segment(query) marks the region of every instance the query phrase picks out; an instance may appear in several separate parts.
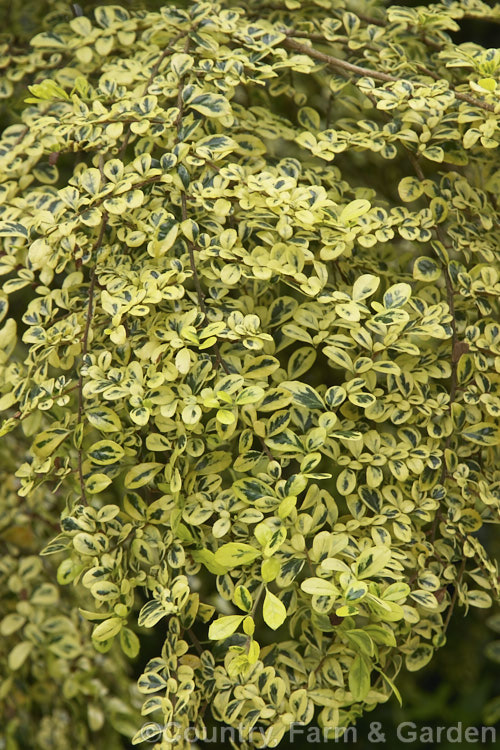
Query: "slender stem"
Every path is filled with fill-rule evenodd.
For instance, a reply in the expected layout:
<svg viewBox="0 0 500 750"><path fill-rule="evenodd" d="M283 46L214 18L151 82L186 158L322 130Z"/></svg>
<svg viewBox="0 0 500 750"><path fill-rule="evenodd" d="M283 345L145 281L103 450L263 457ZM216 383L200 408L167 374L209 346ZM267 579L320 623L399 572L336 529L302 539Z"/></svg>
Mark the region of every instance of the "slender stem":
<svg viewBox="0 0 500 750"><path fill-rule="evenodd" d="M190 638L192 643L194 646L196 650L200 656L203 652L203 649L198 638L192 630L193 629L189 629L186 631Z"/></svg>
<svg viewBox="0 0 500 750"><path fill-rule="evenodd" d="M222 367L226 374L230 374L230 371L226 363L223 359L219 348L218 342L216 342L213 346L216 356L216 364L221 367Z"/></svg>
<svg viewBox="0 0 500 750"><path fill-rule="evenodd" d="M371 17L363 13L356 11L356 15L357 15L359 19L364 21L370 25L375 25L379 27L384 27L387 25L387 21L383 19L379 19Z"/></svg>
<svg viewBox="0 0 500 750"><path fill-rule="evenodd" d="M449 411L451 416L452 406L455 400L457 388L458 378L457 372L459 360L463 352L468 350L468 344L459 340L456 321L456 314L454 298L454 291L448 268L443 261L441 265L445 282L448 305L451 317L452 339L451 368L449 398ZM406 148L408 157L419 180L423 181L425 177L417 158ZM443 454L441 475L439 480L440 484L444 483L446 476L446 469L445 452L451 444L452 434L446 438ZM435 224L434 229L439 240L443 246L446 246L446 236L441 226ZM437 513L434 519L431 529L431 538L433 542L436 535L439 519L439 513Z"/></svg>
<svg viewBox="0 0 500 750"><path fill-rule="evenodd" d="M261 597L263 591L265 587L265 583L263 582L262 582L257 590L253 604L252 608L249 614L252 617L254 617Z"/></svg>
<svg viewBox="0 0 500 750"><path fill-rule="evenodd" d="M171 39L167 47L163 51L152 69L150 76L143 90L143 95L147 95L150 86L158 72L163 60L168 56L175 53L177 51L172 46L185 36L185 32L181 32ZM132 134L131 128L129 128L120 148L119 152L119 156L123 155L127 147Z"/></svg>
<svg viewBox="0 0 500 750"><path fill-rule="evenodd" d="M291 37L297 39L301 38L322 43L328 44L330 40L327 40L323 34L307 32L299 30L291 29L283 30L287 37ZM335 42L339 42L342 38L347 40L347 37L340 36L335 38Z"/></svg>
<svg viewBox="0 0 500 750"><path fill-rule="evenodd" d="M91 272L88 299L86 321L82 342L82 361L88 350L88 341L91 323L94 311L94 296L96 283L97 282L95 262ZM83 473L83 453L81 445L78 449L78 471L81 489L81 498L83 505L87 504ZM78 404L77 425L81 424L83 420L83 372L81 367L78 382ZM92 248L92 256L100 246L101 246L108 220L107 214L104 213L99 234Z"/></svg>
<svg viewBox="0 0 500 750"><path fill-rule="evenodd" d="M187 241L190 266L197 295L200 309L205 316L208 312L205 304L205 296L200 281L196 266L195 250L197 249L194 243L190 240ZM177 136L176 140L178 143L184 110L184 103L182 97L182 89L185 76L183 76L180 81L177 99L178 114L175 123L177 130ZM222 357L217 340L213 346L215 354L217 367L222 367L226 374L230 374L230 370ZM183 191L181 194L181 210L182 222L188 218L187 207L187 194ZM188 36L184 48L184 52L189 52L190 40ZM214 168L218 170L216 166L211 164Z"/></svg>
<svg viewBox="0 0 500 750"><path fill-rule="evenodd" d="M316 576L316 572L314 568L308 551L306 547L304 550L311 576L314 577Z"/></svg>
<svg viewBox="0 0 500 750"><path fill-rule="evenodd" d="M188 248L190 265L201 311L206 315L207 310L204 301L204 297L196 267L194 251L195 249L194 243L190 240L188 240ZM181 194L181 209L182 221L187 220L187 208L186 195L183 191Z"/></svg>
<svg viewBox="0 0 500 750"><path fill-rule="evenodd" d="M455 607L458 596L458 589L463 577L465 569L466 561L465 555L462 559L460 567L455 585L454 590L450 604L445 621L443 627L443 633L446 633L449 624Z"/></svg>
<svg viewBox="0 0 500 750"><path fill-rule="evenodd" d="M274 461L275 460L273 455L270 450L261 436L258 436L262 446L264 452L270 461Z"/></svg>
<svg viewBox="0 0 500 750"><path fill-rule="evenodd" d="M46 524L59 533L61 527L56 523L51 520L46 518L39 513L31 510L25 510L24 513L30 517L38 520Z"/></svg>
<svg viewBox="0 0 500 750"><path fill-rule="evenodd" d="M390 75L379 71L376 71L353 64L339 58L337 58L322 52L310 46L297 41L291 38L287 38L282 42L283 46L314 58L326 63L330 66L342 69L361 77L368 76L386 82L400 82L399 78Z"/></svg>
<svg viewBox="0 0 500 750"><path fill-rule="evenodd" d="M306 39L327 45L334 44L340 44L345 46L349 45L350 38L345 35L336 35L333 40L326 39L324 35L319 33L312 33L299 30L289 29L282 31L289 37L297 39ZM358 49L369 49L373 51L379 51L380 48L374 44L367 42L361 45Z"/></svg>
<svg viewBox="0 0 500 750"><path fill-rule="evenodd" d="M330 66L353 74L359 77L363 77L367 76L380 81L400 83L405 79L387 74L383 72L362 67L324 53L308 45L299 42L289 37L282 42L283 46L314 58L326 63ZM488 111L495 112L495 106L477 99L466 94L461 93L450 87L456 98Z"/></svg>

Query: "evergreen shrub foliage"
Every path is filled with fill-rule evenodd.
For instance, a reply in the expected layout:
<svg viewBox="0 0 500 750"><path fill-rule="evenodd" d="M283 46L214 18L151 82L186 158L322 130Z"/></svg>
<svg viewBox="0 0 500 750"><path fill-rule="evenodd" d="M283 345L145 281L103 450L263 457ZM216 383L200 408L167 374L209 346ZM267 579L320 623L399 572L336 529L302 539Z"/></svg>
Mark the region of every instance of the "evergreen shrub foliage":
<svg viewBox="0 0 500 750"><path fill-rule="evenodd" d="M262 746L261 727L276 745L293 722L316 722L335 731L390 697L399 669L419 670L443 643L454 606L489 608L499 593L497 564L488 556L488 529L499 520L500 327L498 321L500 51L452 41L451 35L472 18L498 23L500 11L477 0L448 1L417 8L342 0L224 1L133 11L110 4L36 34L27 53L7 56L0 91L22 110L0 139L0 291L1 545L2 722L10 749L122 747L121 734L142 742L146 720L168 727L149 748L188 748L181 729L214 721L242 729L243 747ZM130 665L152 627L161 642L135 685Z"/></svg>

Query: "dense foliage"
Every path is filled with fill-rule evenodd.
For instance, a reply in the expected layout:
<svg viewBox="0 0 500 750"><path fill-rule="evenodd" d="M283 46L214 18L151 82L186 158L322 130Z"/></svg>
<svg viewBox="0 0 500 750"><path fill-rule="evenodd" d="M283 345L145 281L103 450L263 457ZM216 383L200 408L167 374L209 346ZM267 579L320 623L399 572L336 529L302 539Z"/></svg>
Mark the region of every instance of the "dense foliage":
<svg viewBox="0 0 500 750"><path fill-rule="evenodd" d="M109 748L121 747L120 734L146 740L145 720L166 727L151 748L189 747L181 729L214 721L240 728L243 747L280 741L292 722L315 722L335 730L388 699L401 666L418 671L444 643L454 606L489 608L499 595L498 568L485 547L485 528L499 521L500 380L498 150L500 52L449 37L472 17L499 21L500 10L474 0L411 8L337 0L232 2L225 0L134 11L118 6L99 6L92 16L65 17L32 39L30 50L16 53L15 40L5 44L1 94L21 113L0 138L0 316L0 430L1 662L7 676L0 689L7 748L87 748L90 736ZM164 641L134 685L127 661L136 658L152 627Z"/></svg>

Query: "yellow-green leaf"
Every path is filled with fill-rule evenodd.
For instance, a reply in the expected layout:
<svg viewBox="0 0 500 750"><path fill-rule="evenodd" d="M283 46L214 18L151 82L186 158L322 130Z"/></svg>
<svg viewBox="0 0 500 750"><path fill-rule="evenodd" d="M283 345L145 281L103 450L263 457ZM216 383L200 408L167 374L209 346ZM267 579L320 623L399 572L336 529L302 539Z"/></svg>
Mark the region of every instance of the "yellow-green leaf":
<svg viewBox="0 0 500 750"><path fill-rule="evenodd" d="M375 293L380 283L380 278L371 274L364 274L357 278L353 285L352 294L353 301L363 300Z"/></svg>
<svg viewBox="0 0 500 750"><path fill-rule="evenodd" d="M140 463L129 470L125 476L124 481L125 486L129 489L136 489L149 483L160 470L164 468L164 464L153 462L149 462L147 463Z"/></svg>
<svg viewBox="0 0 500 750"><path fill-rule="evenodd" d="M233 634L237 629L246 616L242 615L230 615L221 617L210 625L208 635L211 640L220 640Z"/></svg>
<svg viewBox="0 0 500 750"><path fill-rule="evenodd" d="M369 578L378 573L387 565L391 558L391 549L383 545L377 545L365 550L363 550L357 559L356 566L356 574L358 578Z"/></svg>
<svg viewBox="0 0 500 750"><path fill-rule="evenodd" d="M92 633L92 637L94 640L99 642L109 640L118 634L122 628L124 621L121 617L112 617L103 621L94 627Z"/></svg>
<svg viewBox="0 0 500 750"><path fill-rule="evenodd" d="M130 628L124 627L120 632L120 644L123 651L129 658L134 658L138 655L140 648L140 642L138 637Z"/></svg>
<svg viewBox="0 0 500 750"><path fill-rule="evenodd" d="M355 658L349 669L348 678L349 689L352 695L354 701L363 701L367 695L370 689L370 668L368 659L360 653Z"/></svg>
<svg viewBox="0 0 500 750"><path fill-rule="evenodd" d="M500 428L493 423L485 422L479 422L462 431L462 435L465 439L476 444L487 446L498 445L500 442Z"/></svg>
<svg viewBox="0 0 500 750"><path fill-rule="evenodd" d="M22 641L14 646L8 655L7 662L10 669L14 671L22 667L22 666L29 655L33 647L33 643L28 641Z"/></svg>
<svg viewBox="0 0 500 750"><path fill-rule="evenodd" d="M263 617L266 624L274 630L280 627L284 622L286 618L286 608L278 597L268 590L266 590L266 593L263 606Z"/></svg>
<svg viewBox="0 0 500 750"><path fill-rule="evenodd" d="M199 93L187 102L187 106L199 112L207 117L219 118L230 113L230 106L228 101L222 95L209 93Z"/></svg>
<svg viewBox="0 0 500 750"><path fill-rule="evenodd" d="M32 445L33 452L38 456L45 458L53 454L55 450L63 441L70 431L57 427L53 427L38 434Z"/></svg>
<svg viewBox="0 0 500 750"><path fill-rule="evenodd" d="M301 584L301 589L306 593L317 596L327 596L336 598L340 593L338 588L334 584L327 580L317 577L312 577L304 580Z"/></svg>
<svg viewBox="0 0 500 750"><path fill-rule="evenodd" d="M365 199L356 199L348 204L343 208L339 217L340 222L346 224L354 221L369 211L371 207L371 205L369 201Z"/></svg>
<svg viewBox="0 0 500 750"><path fill-rule="evenodd" d="M249 564L262 554L259 550L248 544L241 542L230 542L221 546L215 553L215 561L219 564L226 567L237 567Z"/></svg>
<svg viewBox="0 0 500 750"><path fill-rule="evenodd" d="M92 408L85 412L85 415L89 422L97 429L106 433L117 432L121 430L122 428L121 422L118 416L111 408L102 406Z"/></svg>

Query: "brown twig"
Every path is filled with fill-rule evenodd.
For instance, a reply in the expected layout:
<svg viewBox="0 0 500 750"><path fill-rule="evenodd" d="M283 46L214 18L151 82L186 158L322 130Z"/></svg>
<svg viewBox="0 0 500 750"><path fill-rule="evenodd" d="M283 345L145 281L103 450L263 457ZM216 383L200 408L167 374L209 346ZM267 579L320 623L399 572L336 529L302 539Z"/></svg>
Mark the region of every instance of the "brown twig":
<svg viewBox="0 0 500 750"><path fill-rule="evenodd" d="M171 47L185 36L186 32L180 32L170 41L168 45L159 57L152 69L151 73L143 91L143 95L146 96L150 86L158 72L163 60L168 56L175 53L177 51ZM131 129L129 127L118 153L119 156L123 155L129 143L132 133Z"/></svg>
<svg viewBox="0 0 500 750"><path fill-rule="evenodd" d="M287 37L298 39L307 39L310 41L317 42L325 45L338 44L345 46L349 46L350 38L346 35L336 35L334 39L330 40L320 33L312 33L299 30L289 29L283 31ZM369 42L360 43L360 46L356 49L369 49L373 51L379 51L380 48Z"/></svg>
<svg viewBox="0 0 500 750"><path fill-rule="evenodd" d="M450 604L445 621L443 627L443 633L446 633L449 624L455 607L458 595L458 589L463 577L465 569L466 561L465 555L462 559L461 563Z"/></svg>
<svg viewBox="0 0 500 750"><path fill-rule="evenodd" d="M385 82L401 83L404 79L382 72L362 67L324 53L308 45L299 42L289 37L282 42L283 47L299 52L308 56L319 60L336 69L345 71L359 77L368 77ZM495 106L482 101L466 94L460 93L450 86L450 91L452 91L457 99L468 102L473 105L491 112L495 112Z"/></svg>
<svg viewBox="0 0 500 750"><path fill-rule="evenodd" d="M187 633L198 654L203 654L203 649L200 643L200 642L195 634L192 630L193 629L187 629Z"/></svg>
<svg viewBox="0 0 500 750"><path fill-rule="evenodd" d="M59 524L58 524L51 520L46 518L39 513L31 510L25 510L24 513L30 517L38 520L48 525L54 530L58 532L61 530Z"/></svg>
<svg viewBox="0 0 500 750"><path fill-rule="evenodd" d="M195 250L197 249L194 243L190 240L187 241L190 266L201 312L206 316L207 310L205 303L205 296L200 281L196 266ZM184 108L184 103L182 97L182 88L185 76L183 76L180 81L179 89L177 99L178 114L175 123L177 130L177 136L176 140L178 143ZM223 359L217 341L213 346L216 358L216 365L222 367L226 374L230 374L230 371ZM184 190L181 194L181 212L182 222L188 218L187 207L187 195ZM187 37L183 52L189 52L190 41Z"/></svg>
<svg viewBox="0 0 500 750"><path fill-rule="evenodd" d="M363 13L356 11L357 17L370 25L373 25L384 28L387 24L387 21L384 19L379 19L371 17Z"/></svg>
<svg viewBox="0 0 500 750"><path fill-rule="evenodd" d="M205 295L202 290L196 267L195 257L194 253L195 249L194 243L190 240L187 241L190 265L197 294L200 309L206 316L206 308L204 300ZM187 220L187 205L185 192L181 192L181 211L182 221Z"/></svg>
<svg viewBox="0 0 500 750"><path fill-rule="evenodd" d="M441 265L445 282L448 306L451 317L452 339L451 368L449 398L449 411L451 417L452 406L455 400L458 380L458 376L457 372L459 359L464 350L464 343L459 340L456 322L456 314L454 298L454 292L448 268L443 261ZM420 181L425 180L425 176L417 159L412 152L406 149L408 157L413 167L416 174ZM446 467L445 452L449 447L451 443L452 433L446 439L443 452L442 467L439 483L443 485L446 475ZM434 229L439 240L443 246L446 246L446 237L441 226L435 224ZM437 513L434 519L431 529L431 539L434 541L439 520L439 514Z"/></svg>
<svg viewBox="0 0 500 750"><path fill-rule="evenodd" d="M190 240L187 241L190 266L197 295L200 309L205 316L207 311L204 300L205 296L203 292L197 271L195 255L195 244ZM176 142L179 142L180 131L184 110L184 104L182 96L182 92L185 76L182 76L180 80L177 98L177 103L178 113L175 122L175 126L177 130ZM181 191L181 217L183 222L187 220L188 216L187 211L187 200L186 191ZM184 46L185 53L189 52L190 40L188 37Z"/></svg>

